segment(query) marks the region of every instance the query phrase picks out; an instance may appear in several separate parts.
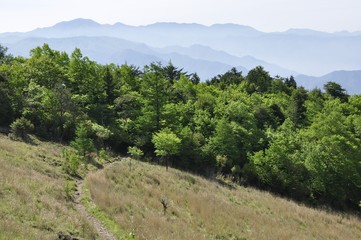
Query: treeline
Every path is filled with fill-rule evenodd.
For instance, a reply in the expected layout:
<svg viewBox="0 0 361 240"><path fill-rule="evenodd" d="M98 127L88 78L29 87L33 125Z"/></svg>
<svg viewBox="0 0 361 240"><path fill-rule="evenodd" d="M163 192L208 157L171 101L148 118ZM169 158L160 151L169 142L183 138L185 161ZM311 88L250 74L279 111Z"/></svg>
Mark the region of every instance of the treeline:
<svg viewBox="0 0 361 240"><path fill-rule="evenodd" d="M140 157L143 153L150 158L159 158L167 164L209 176L216 174L226 175L243 184L249 184L313 204L326 204L341 208L357 208L361 199L361 95L348 96L341 86L332 82L325 85L325 93L318 89L309 91L297 86L293 78L272 77L261 67L257 67L244 76L234 68L203 83L196 74L189 74L169 63L166 67L154 62L142 69L134 66L101 65L82 55L78 48L71 55L51 49L46 45L31 50L30 58L14 57L6 53L6 48L0 46L0 126L11 127L13 134L23 137L30 132L44 139L72 144L83 157L96 150L102 154L106 148Z"/></svg>

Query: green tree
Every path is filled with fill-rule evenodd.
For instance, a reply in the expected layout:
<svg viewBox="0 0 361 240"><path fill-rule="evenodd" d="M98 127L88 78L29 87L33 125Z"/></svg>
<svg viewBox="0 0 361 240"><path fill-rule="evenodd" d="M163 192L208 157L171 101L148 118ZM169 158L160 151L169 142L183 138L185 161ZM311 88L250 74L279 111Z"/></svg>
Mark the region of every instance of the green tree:
<svg viewBox="0 0 361 240"><path fill-rule="evenodd" d="M142 84L140 84L143 73L139 68L133 65L130 65L124 64L115 69L114 77L116 88L121 89L122 89L121 93L124 94L130 91L139 92L141 85Z"/></svg>
<svg viewBox="0 0 361 240"><path fill-rule="evenodd" d="M102 68L96 63L88 58L83 56L80 50L76 48L71 55L69 64L68 77L70 82L69 86L73 93L73 100L77 102L90 117L94 119L99 123L103 123L105 119L104 111L104 107L106 100L105 80L101 76L101 72Z"/></svg>
<svg viewBox="0 0 361 240"><path fill-rule="evenodd" d="M49 95L50 91L44 86L41 86L31 80L28 87L24 89L23 96L24 94L24 107L21 115L30 120L34 125L36 134L42 137L47 138L49 137L49 132L47 128L49 121L49 117L47 106L49 102Z"/></svg>
<svg viewBox="0 0 361 240"><path fill-rule="evenodd" d="M270 139L269 147L267 149L256 152L250 158L250 163L262 185L269 187L274 191L301 199L303 199L309 195L309 191L308 187L309 179L308 173L303 161L303 159L299 153L301 149L301 139L292 122L288 119L287 119L277 131L270 131L268 135Z"/></svg>
<svg viewBox="0 0 361 240"><path fill-rule="evenodd" d="M324 86L324 88L327 94L329 94L331 97L340 99L343 102L347 101L348 97L349 97L346 92L346 90L341 87L341 85L334 82L327 82Z"/></svg>
<svg viewBox="0 0 361 240"><path fill-rule="evenodd" d="M208 143L214 157L216 158L219 170L223 171L228 172L233 165L233 164L237 163L240 157L240 153L237 139L230 124L227 120L223 118L223 119L219 120L216 126L215 133L210 139Z"/></svg>
<svg viewBox="0 0 361 240"><path fill-rule="evenodd" d="M310 91L309 90L307 99L305 102L305 106L307 110L306 113L306 117L309 122L314 122L317 115L323 110L325 101L326 100L323 93L322 93L320 89L314 89Z"/></svg>
<svg viewBox="0 0 361 240"><path fill-rule="evenodd" d="M65 66L67 66L68 59L68 55L65 53L61 53L57 51L51 49L48 44L44 44L42 47L38 47L30 51L31 58L27 62L26 75L29 80L34 82L39 85L49 88L52 88L56 85L62 83L67 83L67 78L65 72Z"/></svg>
<svg viewBox="0 0 361 240"><path fill-rule="evenodd" d="M128 155L129 153L131 157L129 162L130 172L131 170L132 163L131 160L133 158L137 160L139 160L144 154L144 152L139 148L135 146L131 147L130 145L128 148Z"/></svg>
<svg viewBox="0 0 361 240"><path fill-rule="evenodd" d="M23 108L25 104L25 97L24 90L28 87L29 83L29 79L27 77L27 60L22 57L15 57L10 63L6 63L0 64L0 71L1 87L2 91L5 95L4 104L7 98L9 101L13 113L12 120L13 120L22 116Z"/></svg>
<svg viewBox="0 0 361 240"><path fill-rule="evenodd" d="M80 163L79 155L76 154L74 150L73 151L69 149L64 149L62 153L62 156L64 160L63 167L64 171L71 176L78 176L78 168L81 162Z"/></svg>
<svg viewBox="0 0 361 240"><path fill-rule="evenodd" d="M137 159L135 160L139 160L144 154L144 152L139 148L135 146L131 147L130 145L128 148L128 154L130 154L132 158Z"/></svg>
<svg viewBox="0 0 361 240"><path fill-rule="evenodd" d="M144 110L146 110L148 115L152 117L151 121L155 124L153 126L156 131L160 130L163 110L165 104L169 98L168 96L170 84L163 75L161 66L156 64L151 64L150 66L145 68L145 71L142 80L142 92L145 102L145 106Z"/></svg>
<svg viewBox="0 0 361 240"><path fill-rule="evenodd" d="M9 88L9 84L7 80L3 77L2 77L0 72L0 126L9 126L9 125L13 120L13 110L11 104L11 100L10 98L11 92Z"/></svg>
<svg viewBox="0 0 361 240"><path fill-rule="evenodd" d="M90 153L95 150L94 142L93 141L91 137L92 133L91 127L86 123L82 123L77 127L76 132L76 136L75 140L71 142L71 146L75 148L80 156L85 157L83 158L88 157L89 153Z"/></svg>
<svg viewBox="0 0 361 240"><path fill-rule="evenodd" d="M165 128L158 132L153 134L152 141L156 149L155 151L156 155L160 157L164 160L166 165L166 169L168 170L168 162L170 157L179 153L179 151L181 144L181 139L179 139L177 135L172 132L169 128Z"/></svg>
<svg viewBox="0 0 361 240"><path fill-rule="evenodd" d="M274 80L271 82L271 86L268 88L268 92L273 93L286 93L287 95L291 95L291 90L292 88L287 86L284 81L283 78L276 76Z"/></svg>
<svg viewBox="0 0 361 240"><path fill-rule="evenodd" d="M235 67L223 74L220 74L215 77L214 77L209 81L205 82L210 85L215 85L219 87L221 88L219 89L224 89L228 86L233 85L231 84L237 85L241 83L244 79L243 75L242 77L242 72L238 71Z"/></svg>
<svg viewBox="0 0 361 240"><path fill-rule="evenodd" d="M19 137L23 140L26 140L27 134L32 132L34 130L34 126L31 121L23 117L21 117L14 121L10 126L15 137Z"/></svg>
<svg viewBox="0 0 361 240"><path fill-rule="evenodd" d="M14 58L11 54L7 53L8 49L9 48L2 46L0 43L0 65L6 63L11 63Z"/></svg>
<svg viewBox="0 0 361 240"><path fill-rule="evenodd" d="M284 82L288 87L296 89L297 88L297 84L293 76L291 74L290 78L286 78Z"/></svg>
<svg viewBox="0 0 361 240"><path fill-rule="evenodd" d="M3 46L0 44L0 63L2 63L5 58L7 54L8 48Z"/></svg>
<svg viewBox="0 0 361 240"><path fill-rule="evenodd" d="M302 87L294 90L292 93L290 104L288 109L289 117L296 126L301 125L305 123L306 119L306 111L305 102L307 99L307 91Z"/></svg>
<svg viewBox="0 0 361 240"><path fill-rule="evenodd" d="M89 132L93 133L96 142L97 148L98 149L105 148L105 141L110 138L113 134L109 129L103 126L93 122L88 122L91 128L91 131Z"/></svg>
<svg viewBox="0 0 361 240"><path fill-rule="evenodd" d="M194 84L186 77L187 76L181 75L178 81L176 81L173 85L173 93L175 96L173 100L173 102L177 103L180 101L184 102L184 103L190 100L194 101L196 97L196 90Z"/></svg>
<svg viewBox="0 0 361 240"><path fill-rule="evenodd" d="M81 112L79 108L75 103L72 98L72 94L68 86L63 83L59 83L49 90L47 100L43 103L47 110L48 114L48 122L49 128L54 135L52 139L56 139L60 141L72 139L74 135L77 121L80 116L81 116Z"/></svg>
<svg viewBox="0 0 361 240"><path fill-rule="evenodd" d="M166 79L170 81L171 85L172 84L176 81L180 79L181 75L187 76L186 75L188 74L182 70L184 69L180 69L174 66L171 61L170 61L167 66L163 67L163 74Z"/></svg>
<svg viewBox="0 0 361 240"><path fill-rule="evenodd" d="M255 85L255 90L259 92L265 92L271 87L272 79L267 71L265 71L263 67L259 66L257 66L257 67L249 71L249 72L246 78L249 82L250 83Z"/></svg>
<svg viewBox="0 0 361 240"><path fill-rule="evenodd" d="M312 177L311 187L315 197L339 207L345 206L347 202L357 206L359 199L361 199L361 167L360 163L361 155L361 140L353 133L352 128L347 122L347 117L341 113L345 111L344 108L349 105L341 104L338 99L326 102L323 111L318 114L314 122L309 128L304 130L304 154L305 164Z"/></svg>
<svg viewBox="0 0 361 240"><path fill-rule="evenodd" d="M105 84L106 102L111 105L113 104L116 97L115 93L115 89L116 85L115 80L112 74L110 66L106 66L104 70L103 71L103 76Z"/></svg>

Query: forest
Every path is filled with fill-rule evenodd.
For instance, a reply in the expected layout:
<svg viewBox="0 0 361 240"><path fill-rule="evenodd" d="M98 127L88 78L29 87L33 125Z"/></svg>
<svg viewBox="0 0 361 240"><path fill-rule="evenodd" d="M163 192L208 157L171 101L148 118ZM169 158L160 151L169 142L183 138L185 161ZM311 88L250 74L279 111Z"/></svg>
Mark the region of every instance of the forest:
<svg viewBox="0 0 361 240"><path fill-rule="evenodd" d="M124 64L120 66L113 64L101 65L83 55L80 49L76 49L70 54L51 49L48 44L31 50L29 58L15 57L7 53L7 49L0 45L0 131L10 133L14 138L30 141L29 134L48 141L58 142L75 147L75 153L63 153L68 160L68 172L75 175L80 161L90 161L94 155L116 152L150 160L212 178L218 174L246 186L254 186L298 201L317 206L330 206L337 209L359 211L361 196L361 95L349 95L338 83L328 82L323 89L307 90L297 85L294 78L273 77L261 66L254 68L245 76L235 68L202 83L196 73L188 73L170 63L166 66L156 63L150 63L142 69L136 66Z"/></svg>

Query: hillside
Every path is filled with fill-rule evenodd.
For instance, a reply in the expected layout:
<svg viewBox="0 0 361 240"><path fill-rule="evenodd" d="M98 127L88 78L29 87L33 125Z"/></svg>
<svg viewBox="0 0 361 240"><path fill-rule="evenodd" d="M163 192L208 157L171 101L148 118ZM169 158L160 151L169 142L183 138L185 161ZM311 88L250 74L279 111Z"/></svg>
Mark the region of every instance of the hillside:
<svg viewBox="0 0 361 240"><path fill-rule="evenodd" d="M212 181L171 168L167 172L164 167L141 162L133 162L131 172L129 168L129 161L125 160L114 164L111 168L89 174L86 179L92 198L97 205L117 222L139 239L361 239L361 221L354 217L312 209L258 190L220 182ZM170 205L164 215L161 198L168 199Z"/></svg>
<svg viewBox="0 0 361 240"><path fill-rule="evenodd" d="M48 143L37 141L32 145L21 142L13 141L0 133L0 227L0 240L15 239L26 239L30 240L47 239L52 240L57 238L58 234L63 233L69 234L86 239L92 239L97 238L97 234L86 218L78 214L73 202L69 198L74 193L72 189L74 185L72 181L67 180L67 175L63 172L62 167L63 161L61 157L63 146L56 144Z"/></svg>
<svg viewBox="0 0 361 240"><path fill-rule="evenodd" d="M51 49L48 44L34 49L30 58L14 58L4 55L0 70L0 126L11 128L17 137L23 137L28 133L44 139L72 144L76 150L74 165L66 169L74 174L79 161L87 161L91 153L105 151L109 148L125 153L136 146L136 151L152 158L169 159L173 166L206 176L219 173L242 179L242 181L303 202L318 205L327 205L342 210L352 209L360 212L361 186L361 121L361 95L347 95L337 83L325 92L309 91L297 86L293 79L272 78L261 66L252 70L245 76L235 68L202 84L196 76L186 76L182 69L171 64L164 66L154 63L143 69L126 65L102 65L83 56L80 49L76 49L71 55Z"/></svg>
<svg viewBox="0 0 361 240"><path fill-rule="evenodd" d="M361 223L358 218L344 214L338 214L312 209L252 188L244 188L221 180L212 181L171 168L167 172L164 167L132 160L132 171L129 171L129 158L107 166L104 170L95 171L88 174L79 197L72 198L75 193L74 182L63 172L62 145L44 142L34 139L32 144L10 140L7 136L0 135L0 197L0 239L55 239L61 232L82 239L102 239L95 228L102 223L116 233L119 239L128 238L133 235L137 239L314 239L359 239L361 235ZM170 203L165 216L160 198L166 198ZM98 218L101 223L89 214L84 215L83 211L89 211ZM87 209L76 206L79 198Z"/></svg>

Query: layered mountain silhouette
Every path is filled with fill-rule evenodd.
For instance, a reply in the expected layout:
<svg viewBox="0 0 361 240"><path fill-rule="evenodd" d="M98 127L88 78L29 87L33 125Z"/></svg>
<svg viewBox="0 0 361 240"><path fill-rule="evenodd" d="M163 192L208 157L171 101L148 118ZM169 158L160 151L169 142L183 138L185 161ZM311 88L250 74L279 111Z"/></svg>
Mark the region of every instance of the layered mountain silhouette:
<svg viewBox="0 0 361 240"><path fill-rule="evenodd" d="M361 71L335 71L320 77L315 77L303 75L299 75L294 78L300 86L301 85L308 89L323 89L323 87L326 83L331 81L339 84L346 90L348 94L361 94Z"/></svg>
<svg viewBox="0 0 361 240"><path fill-rule="evenodd" d="M251 69L259 65L263 66L272 75L278 75L286 77L294 75L297 81L308 87L321 87L313 82L326 78L339 81L350 93L355 91L361 94L361 87L356 86L361 81L357 70L361 69L361 32L344 32L328 33L305 29L293 29L283 32L266 33L247 26L232 24L217 24L210 26L197 24L159 23L143 26L131 26L119 23L111 25L98 23L88 19L76 19L71 21L61 22L51 27L39 28L29 32L19 33L0 33L0 43L8 47L10 52L15 55L29 56L29 49L48 43L51 48L71 53L76 46L81 49L83 54L100 63L133 64L138 66L142 66L154 62L165 64L172 63L190 73L197 72L201 79L205 80L224 72L234 67L246 74ZM339 69L344 70L329 74L329 73ZM353 85L349 90L348 85Z"/></svg>

